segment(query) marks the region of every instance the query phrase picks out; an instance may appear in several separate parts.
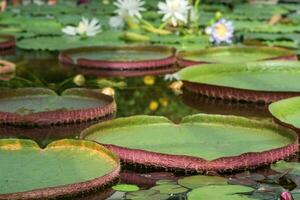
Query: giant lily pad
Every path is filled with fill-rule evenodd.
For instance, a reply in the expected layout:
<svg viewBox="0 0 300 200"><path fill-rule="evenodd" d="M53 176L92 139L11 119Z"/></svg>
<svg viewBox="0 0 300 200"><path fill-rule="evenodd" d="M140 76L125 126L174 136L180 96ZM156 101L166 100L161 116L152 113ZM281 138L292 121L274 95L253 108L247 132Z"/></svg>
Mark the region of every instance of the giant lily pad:
<svg viewBox="0 0 300 200"><path fill-rule="evenodd" d="M0 35L0 50L10 49L11 48L15 47L15 38L13 36L9 35Z"/></svg>
<svg viewBox="0 0 300 200"><path fill-rule="evenodd" d="M211 97L242 100L258 102L261 101L268 103L289 97L300 95L300 86L296 83L300 82L300 62L276 61L264 61L266 62L245 63L198 65L186 68L180 71L179 75L183 81L185 89L195 93L206 95Z"/></svg>
<svg viewBox="0 0 300 200"><path fill-rule="evenodd" d="M136 116L125 118L121 118L92 126L81 133L81 137L101 143L120 156L124 162L165 168L179 170L196 171L200 172L205 171L215 171L253 167L263 164L266 164L286 157L298 151L298 143L296 134L291 130L283 128L272 123L256 121L240 117L215 115L209 115L202 114L185 117L180 124L174 124L164 117L144 116ZM246 141L248 145L241 145Z"/></svg>
<svg viewBox="0 0 300 200"><path fill-rule="evenodd" d="M117 178L119 174L120 168L119 162L117 157L105 148L98 144L86 141L74 140L61 140L51 143L44 149L40 149L36 143L30 140L6 139L0 140L0 155L1 159L0 172L0 199L49 199L60 198L66 196L75 196L93 190L99 189L106 185L113 183Z"/></svg>
<svg viewBox="0 0 300 200"><path fill-rule="evenodd" d="M115 46L97 47L81 48L65 50L60 53L59 59L61 63L67 64L71 64L83 67L97 68L104 69L115 69L119 70L126 69L140 69L155 68L173 65L176 60L175 53L175 49L167 47L159 46L123 46L119 47Z"/></svg>
<svg viewBox="0 0 300 200"><path fill-rule="evenodd" d="M286 99L273 103L269 106L269 110L271 113L275 118L276 122L278 122L281 124L286 126L297 130L298 132L300 129L300 97L294 97L292 98Z"/></svg>
<svg viewBox="0 0 300 200"><path fill-rule="evenodd" d="M295 52L288 50L280 48L273 47L251 46L234 46L230 47L218 47L207 49L195 51L183 51L179 53L179 61L182 66L187 66L196 64L211 63L239 63L255 61L264 60L273 60L278 59L293 60L297 60L297 56Z"/></svg>
<svg viewBox="0 0 300 200"><path fill-rule="evenodd" d="M83 121L87 121L100 118L105 117L114 113L116 109L116 106L113 98L111 97L95 91L87 89L69 89L65 91L59 96L51 90L39 88L25 88L23 89L11 89L3 90L0 95L0 123L18 125L46 125L66 123L73 123Z"/></svg>

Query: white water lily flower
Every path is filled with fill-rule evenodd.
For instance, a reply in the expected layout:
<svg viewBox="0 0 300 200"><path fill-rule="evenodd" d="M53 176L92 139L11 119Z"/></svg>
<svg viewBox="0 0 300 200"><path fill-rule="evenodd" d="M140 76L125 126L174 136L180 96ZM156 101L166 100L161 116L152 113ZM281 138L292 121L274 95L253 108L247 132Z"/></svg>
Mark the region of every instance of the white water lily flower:
<svg viewBox="0 0 300 200"><path fill-rule="evenodd" d="M82 19L77 27L71 26L67 26L61 30L65 33L65 34L73 36L78 35L94 36L98 33L101 32L101 26L98 20L94 18L91 21L87 20L89 19L83 18Z"/></svg>
<svg viewBox="0 0 300 200"><path fill-rule="evenodd" d="M77 34L76 29L76 27L72 26L66 26L66 27L62 29L62 33L63 32L68 35L75 36Z"/></svg>
<svg viewBox="0 0 300 200"><path fill-rule="evenodd" d="M122 17L118 16L113 16L115 17L112 17L109 19L109 23L110 27L117 29L120 29L124 27L124 21Z"/></svg>
<svg viewBox="0 0 300 200"><path fill-rule="evenodd" d="M232 21L229 21L222 18L210 27L207 27L205 30L206 34L210 35L210 41L213 42L218 45L222 43L226 43L231 44L233 41L234 27Z"/></svg>
<svg viewBox="0 0 300 200"><path fill-rule="evenodd" d="M177 26L179 21L180 22L187 23L188 13L191 8L192 8L189 4L188 0L166 0L166 2L159 2L158 5L159 11L158 13L164 15L162 20L165 21L171 21L173 26Z"/></svg>
<svg viewBox="0 0 300 200"><path fill-rule="evenodd" d="M114 4L117 8L115 12L117 15L123 18L127 16L132 17L136 17L140 19L142 18L141 12L147 10L142 6L146 3L142 0L117 0Z"/></svg>
<svg viewBox="0 0 300 200"><path fill-rule="evenodd" d="M126 17L131 17L135 19L136 18L141 19L142 17L141 12L147 10L142 6L146 3L142 0L118 0L113 4L118 8L114 11L117 15L110 18L109 23L109 25L113 28L123 28L125 24L125 22L124 22Z"/></svg>
<svg viewBox="0 0 300 200"><path fill-rule="evenodd" d="M167 74L164 76L164 80L167 81L171 81L176 80L177 82L180 78L178 74L176 73L172 74Z"/></svg>

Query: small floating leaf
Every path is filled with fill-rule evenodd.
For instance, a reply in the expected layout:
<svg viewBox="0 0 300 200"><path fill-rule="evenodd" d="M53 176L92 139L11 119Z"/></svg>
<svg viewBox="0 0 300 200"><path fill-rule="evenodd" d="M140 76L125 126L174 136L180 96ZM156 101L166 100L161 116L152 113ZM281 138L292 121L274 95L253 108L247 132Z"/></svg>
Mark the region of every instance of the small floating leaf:
<svg viewBox="0 0 300 200"><path fill-rule="evenodd" d="M169 195L167 194L162 194L157 191L153 190L139 190L141 191L134 192L130 192L126 194L126 199L135 200L165 200L169 198Z"/></svg>
<svg viewBox="0 0 300 200"><path fill-rule="evenodd" d="M127 184L119 184L112 187L112 188L117 191L128 192L138 191L139 189L139 187L135 185Z"/></svg>
<svg viewBox="0 0 300 200"><path fill-rule="evenodd" d="M178 184L182 185L183 186L188 188L193 189L204 186L209 185L223 185L227 184L227 179L222 177L214 176L202 176L198 175L196 176L192 176L183 178L178 180Z"/></svg>
<svg viewBox="0 0 300 200"><path fill-rule="evenodd" d="M176 194L183 193L188 191L188 189L179 185L175 184L160 184L162 185L158 185L151 188L151 190L155 190L158 191L163 194Z"/></svg>
<svg viewBox="0 0 300 200"><path fill-rule="evenodd" d="M245 193L252 192L253 188L243 186L233 185L211 185L209 186L202 187L192 190L192 191L188 193L188 200L211 199L214 200L220 199L225 200L248 200L253 199L245 195L244 195L240 193Z"/></svg>

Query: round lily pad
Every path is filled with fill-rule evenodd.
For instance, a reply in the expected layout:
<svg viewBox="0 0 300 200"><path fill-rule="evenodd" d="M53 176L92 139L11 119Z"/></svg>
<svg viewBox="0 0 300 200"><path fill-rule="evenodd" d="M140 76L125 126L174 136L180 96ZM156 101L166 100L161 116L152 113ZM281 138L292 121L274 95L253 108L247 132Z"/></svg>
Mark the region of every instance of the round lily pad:
<svg viewBox="0 0 300 200"><path fill-rule="evenodd" d="M178 184L182 185L183 186L188 188L193 189L204 186L211 185L222 185L227 184L227 179L222 177L216 176L202 176L198 175L196 176L192 176L183 178L178 180Z"/></svg>
<svg viewBox="0 0 300 200"><path fill-rule="evenodd" d="M116 109L116 106L113 98L96 91L87 89L81 89L75 88L64 91L60 96L51 90L40 88L24 88L20 89L12 89L2 90L0 96L0 123L4 124L21 125L29 125L27 126L37 125L41 126L48 125L68 123L72 123L88 121L105 117L114 113Z"/></svg>
<svg viewBox="0 0 300 200"><path fill-rule="evenodd" d="M151 188L150 189L150 190L154 190L158 191L162 194L177 194L186 192L190 189L180 186L182 185L172 184L163 184L155 186Z"/></svg>
<svg viewBox="0 0 300 200"><path fill-rule="evenodd" d="M129 184L119 184L112 187L112 188L117 191L128 192L138 191L139 189L139 187L135 185Z"/></svg>
<svg viewBox="0 0 300 200"><path fill-rule="evenodd" d="M300 62L284 61L264 61L266 62L244 63L222 64L216 64L198 65L182 69L179 73L179 75L184 84L184 88L187 90L195 93L217 98L233 99L257 102L261 102L270 103L285 98L300 95L300 85L295 83L300 82Z"/></svg>
<svg viewBox="0 0 300 200"><path fill-rule="evenodd" d="M269 60L297 60L297 54L294 52L286 49L274 47L254 46L232 46L228 47L216 47L208 49L199 50L193 51L185 51L179 52L178 56L179 62L181 66L188 66L196 64L215 63L241 63L254 61Z"/></svg>
<svg viewBox="0 0 300 200"><path fill-rule="evenodd" d="M45 149L41 149L34 141L30 140L6 139L0 139L0 155L1 159L0 172L0 199L54 199L69 196L69 197L78 195L102 188L111 184L118 179L120 168L119 160L114 154L102 146L92 142L77 140L62 140L56 141L48 145Z"/></svg>
<svg viewBox="0 0 300 200"><path fill-rule="evenodd" d="M0 75L7 74L9 74L15 72L16 67L14 63L8 62L9 61L0 60Z"/></svg>
<svg viewBox="0 0 300 200"><path fill-rule="evenodd" d="M247 119L242 117L198 114L186 117L182 120L181 124L175 124L163 117L153 116L136 116L125 118L121 118L92 126L81 133L81 137L90 140L96 141L104 145L114 152L117 153L124 162L149 166L160 167L176 170L196 171L200 172L207 171L218 171L252 167L273 162L284 158L295 153L298 149L298 137L292 130L286 129L270 122L264 122ZM247 145L242 145L246 141Z"/></svg>
<svg viewBox="0 0 300 200"><path fill-rule="evenodd" d="M126 195L126 199L137 200L166 200L170 197L169 196L168 194L164 194L157 192L159 191L151 190L139 190L141 191L127 193Z"/></svg>
<svg viewBox="0 0 300 200"><path fill-rule="evenodd" d="M269 110L275 119L275 121L283 125L296 130L296 131L300 131L300 120L299 122L300 116L300 97L292 97L294 98L290 98L278 101L269 105Z"/></svg>
<svg viewBox="0 0 300 200"><path fill-rule="evenodd" d="M70 49L61 51L59 58L60 62L64 64L76 65L76 66L92 68L103 69L123 70L140 69L147 69L164 67L173 65L176 62L175 49L173 48L161 46L104 46L100 47L91 47Z"/></svg>
<svg viewBox="0 0 300 200"><path fill-rule="evenodd" d="M207 186L195 189L188 193L188 200L210 199L234 200L248 200L253 199L242 193L248 193L253 191L253 188L248 187L244 186L234 185L209 185L211 186Z"/></svg>
<svg viewBox="0 0 300 200"><path fill-rule="evenodd" d="M16 42L14 36L8 35L0 35L0 51L12 48L16 46Z"/></svg>
<svg viewBox="0 0 300 200"><path fill-rule="evenodd" d="M291 162L279 161L280 162L276 162L276 163L271 165L272 170L282 173L284 173L288 171L290 174L294 174L295 175L300 176L300 163L295 162Z"/></svg>

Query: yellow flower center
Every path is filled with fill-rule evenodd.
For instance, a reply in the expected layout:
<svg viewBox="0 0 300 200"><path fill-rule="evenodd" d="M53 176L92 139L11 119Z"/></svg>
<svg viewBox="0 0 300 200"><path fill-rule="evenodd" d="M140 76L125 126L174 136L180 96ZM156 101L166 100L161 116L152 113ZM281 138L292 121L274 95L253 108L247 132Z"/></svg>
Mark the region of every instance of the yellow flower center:
<svg viewBox="0 0 300 200"><path fill-rule="evenodd" d="M228 28L223 24L219 24L215 27L217 35L220 37L224 37L228 31Z"/></svg>
<svg viewBox="0 0 300 200"><path fill-rule="evenodd" d="M85 33L87 30L87 26L80 22L77 28L76 29L77 33L81 35Z"/></svg>
<svg viewBox="0 0 300 200"><path fill-rule="evenodd" d="M170 4L172 5L170 6L173 11L176 10L178 10L179 5L178 1L174 1Z"/></svg>

